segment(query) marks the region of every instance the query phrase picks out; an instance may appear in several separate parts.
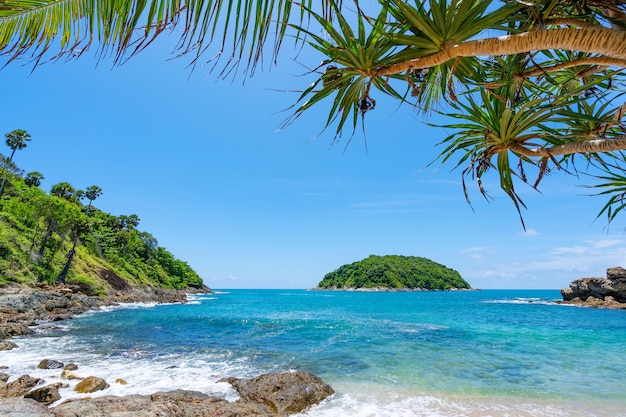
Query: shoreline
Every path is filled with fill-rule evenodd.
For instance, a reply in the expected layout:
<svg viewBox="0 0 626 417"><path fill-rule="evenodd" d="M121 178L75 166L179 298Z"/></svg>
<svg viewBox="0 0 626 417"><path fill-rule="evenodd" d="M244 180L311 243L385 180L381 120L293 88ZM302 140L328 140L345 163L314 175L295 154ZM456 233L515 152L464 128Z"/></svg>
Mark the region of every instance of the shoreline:
<svg viewBox="0 0 626 417"><path fill-rule="evenodd" d="M51 406L42 408L32 400L22 398L0 399L0 415L11 417L28 415L34 417L59 417L96 414L78 414L62 414L56 405L67 401L75 407L102 407L106 405L115 408L118 416L151 417L159 414L140 414L129 411L132 407L141 406L141 410L156 409L165 400L175 403L180 410L188 410L172 414L180 417L223 414L193 414L189 402L202 403L205 410L213 404L222 407L230 406L236 402L236 392L230 385L215 383L228 375L253 376L257 372L245 373L226 371L212 371L215 376L206 374L202 369L214 369L203 365L203 361L184 363L168 360L144 368L132 358L120 356L113 363L109 360L94 362L73 356L71 346L65 344L61 337L49 342L45 338L32 338L37 344L24 341L24 352L20 354L19 350L5 356L4 362L0 352L0 365L5 365L7 360L15 364L14 378L27 369L22 363L34 368L41 359L48 357L66 362L75 361L80 367L74 372L82 377L89 375L98 375L105 378L112 387L92 394L93 400L69 399L72 388L64 389L61 395L65 397ZM325 376L338 392L333 398L299 414L313 417L356 416L363 415L363 410L370 410L376 417L395 417L401 415L410 415L407 410L421 410L422 415L456 415L468 417L474 413L487 410L495 416L528 417L587 417L594 415L601 417L626 417L621 412L624 403L612 401L587 404L571 405L583 400L572 398L551 399L520 396L478 395L432 391L423 391L412 386L393 386L339 378L333 373ZM57 376L63 371L59 370L33 371L32 375L44 379L51 385L64 381ZM8 410L9 402L21 407L26 406L39 407L39 411L30 410L19 415ZM239 409L235 415L242 417L267 415L254 411ZM148 369L155 384L136 390L147 379L144 375ZM129 380L127 387L114 381L119 377ZM56 327L54 321L40 322ZM603 411L598 414L592 414L598 409ZM102 413L97 415L104 417L110 414ZM194 301L191 295L187 301Z"/></svg>
<svg viewBox="0 0 626 417"><path fill-rule="evenodd" d="M54 358L42 358L31 364L46 373L44 379L27 375L9 375L11 364L0 362L0 416L59 417L85 415L131 415L135 417L151 417L162 413L184 417L211 415L254 416L284 416L300 412L334 394L334 390L315 375L299 371L271 372L247 379L227 377L218 381L230 385L236 398L215 397L195 390L174 389L146 394L101 395L113 384L126 386L126 381L117 377L113 383L93 375L80 375L82 366L72 363L65 364ZM81 292L79 288L66 285L56 285L47 287L34 288L18 286L0 288L0 352L20 348L12 339L16 337L26 337L35 332L34 328L70 319L78 315L106 307L128 304L188 304L188 295L214 293L208 286L198 289L173 290L151 287L129 289L102 297L88 296ZM94 395L81 398L60 398L59 389L71 389L75 392Z"/></svg>

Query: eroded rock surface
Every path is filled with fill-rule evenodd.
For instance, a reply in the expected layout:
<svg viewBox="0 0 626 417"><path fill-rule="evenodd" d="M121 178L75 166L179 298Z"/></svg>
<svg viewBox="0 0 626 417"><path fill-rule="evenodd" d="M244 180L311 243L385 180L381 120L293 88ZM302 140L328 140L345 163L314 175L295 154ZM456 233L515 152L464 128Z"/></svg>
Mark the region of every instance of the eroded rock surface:
<svg viewBox="0 0 626 417"><path fill-rule="evenodd" d="M626 309L626 269L619 267L607 268L607 278L596 277L575 279L570 283L569 287L561 290L564 303L584 305L591 307L616 308Z"/></svg>

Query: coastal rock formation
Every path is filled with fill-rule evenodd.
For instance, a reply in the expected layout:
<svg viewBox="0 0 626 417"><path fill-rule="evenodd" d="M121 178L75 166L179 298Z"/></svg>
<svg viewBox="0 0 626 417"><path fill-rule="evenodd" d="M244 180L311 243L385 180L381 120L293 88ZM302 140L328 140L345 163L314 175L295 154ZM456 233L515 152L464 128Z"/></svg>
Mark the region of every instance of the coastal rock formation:
<svg viewBox="0 0 626 417"><path fill-rule="evenodd" d="M34 324L39 320L54 321L68 319L76 315L105 306L136 302L177 303L183 303L187 301L186 292L182 290L171 290L153 287L140 288L136 287L128 288L110 295L100 297L87 295L81 292L81 288L69 285L57 285L38 289L21 286L0 288L0 341L15 336L27 335L33 331L28 326ZM203 291L211 292L207 286Z"/></svg>
<svg viewBox="0 0 626 417"><path fill-rule="evenodd" d="M283 415L297 413L321 401L334 393L333 389L316 376L305 372L268 373L251 379L226 378L219 382L228 382L234 386L240 395L243 402L254 402L265 405L274 414Z"/></svg>
<svg viewBox="0 0 626 417"><path fill-rule="evenodd" d="M603 278L597 277L576 279L570 283L569 288L562 289L563 303L583 305L593 307L616 308L626 309L626 269L619 267L607 268L607 277Z"/></svg>
<svg viewBox="0 0 626 417"><path fill-rule="evenodd" d="M38 378L34 378L28 375L23 375L13 381L8 383L0 388L0 398L6 398L19 397L23 396L29 392L33 388L41 382L43 381Z"/></svg>
<svg viewBox="0 0 626 417"><path fill-rule="evenodd" d="M222 380L232 384L242 397L234 402L193 391L179 390L168 392L158 392L151 395L106 396L94 398L71 399L51 408L44 405L59 402L58 387L65 386L63 382L44 385L45 381L25 375L5 384L9 379L9 374L0 374L0 417L86 417L90 416L143 417L165 416L192 417L222 416L227 417L280 417L300 412L333 394L333 389L315 376L304 372L269 373L252 379L229 378ZM185 292L150 288L120 290L116 295L104 297L87 296L68 286L57 286L43 290L21 287L0 289L0 340L33 332L27 325L34 325L40 320L53 320L64 319L98 307L123 302L186 302ZM71 371L79 368L76 364L65 365L53 359L41 360L41 366L46 369L58 369L62 379L82 379ZM89 376L76 386L92 380L97 390L109 387L105 380ZM211 292L205 288L196 292ZM116 383L124 384L124 380L116 380Z"/></svg>
<svg viewBox="0 0 626 417"><path fill-rule="evenodd" d="M0 399L0 415L4 417L56 417L49 408L32 399L20 397L21 398L12 398L9 400L4 400Z"/></svg>
<svg viewBox="0 0 626 417"><path fill-rule="evenodd" d="M232 403L222 398L211 397L203 393L195 391L179 390L168 392L159 392L149 395L108 396L93 398L70 399L53 408L46 408L29 399L15 398L0 400L0 415L10 417L75 417L82 416L150 417L159 416L201 417L212 416L237 417L268 417L285 416L298 413L321 401L334 393L333 389L314 375L303 372L267 373L255 378L248 379L226 378L224 382L231 382L242 398ZM55 384L28 393L30 397L49 401L54 393Z"/></svg>
<svg viewBox="0 0 626 417"><path fill-rule="evenodd" d="M62 398L57 390L65 385L62 383L56 383L54 384L50 384L43 387L37 388L31 391L24 395L24 398L30 398L36 401L45 405L49 405Z"/></svg>

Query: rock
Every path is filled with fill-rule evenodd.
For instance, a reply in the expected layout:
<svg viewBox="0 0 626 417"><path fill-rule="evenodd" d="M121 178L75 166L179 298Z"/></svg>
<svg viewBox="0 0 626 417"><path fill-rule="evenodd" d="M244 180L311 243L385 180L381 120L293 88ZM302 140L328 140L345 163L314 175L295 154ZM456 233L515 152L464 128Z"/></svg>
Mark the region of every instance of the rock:
<svg viewBox="0 0 626 417"><path fill-rule="evenodd" d="M118 378L115 381L115 383L117 383L121 385L127 385L128 383L124 379Z"/></svg>
<svg viewBox="0 0 626 417"><path fill-rule="evenodd" d="M8 381L10 377L8 374L4 373L0 373L0 382L4 383L8 382Z"/></svg>
<svg viewBox="0 0 626 417"><path fill-rule="evenodd" d="M151 395L108 396L93 398L70 399L51 409L55 417L89 417L93 416L140 417L170 416L187 417L269 417L284 416L299 412L312 405L318 403L333 393L332 389L315 376L304 372L287 372L279 373L265 374L253 379L228 378L226 382L231 382L240 393L241 397L237 402L230 402L222 398L216 398L197 391L177 390L169 392L158 392Z"/></svg>
<svg viewBox="0 0 626 417"><path fill-rule="evenodd" d="M39 388L37 388L25 394L24 397L33 399L36 401L45 405L49 405L62 398L61 397L58 391L58 388L65 386L61 383L55 383L57 384L52 384Z"/></svg>
<svg viewBox="0 0 626 417"><path fill-rule="evenodd" d="M0 343L0 351L12 350L13 349L18 347L19 346L15 343L11 341L3 341L1 342Z"/></svg>
<svg viewBox="0 0 626 417"><path fill-rule="evenodd" d="M64 369L61 374L61 379L69 380L78 379L83 379L70 370L66 369Z"/></svg>
<svg viewBox="0 0 626 417"><path fill-rule="evenodd" d="M78 369L78 365L77 365L73 363L70 363L64 366L64 370L66 370L73 371Z"/></svg>
<svg viewBox="0 0 626 417"><path fill-rule="evenodd" d="M44 359L39 363L38 368L43 369L57 369L62 368L65 366L62 362L55 360L48 359Z"/></svg>
<svg viewBox="0 0 626 417"><path fill-rule="evenodd" d="M267 406L272 412L280 415L298 413L313 405L318 403L334 393L333 389L316 376L305 372L294 372L274 373L266 374L250 379L225 378L219 382L228 382L235 387L242 398L238 401L255 402Z"/></svg>
<svg viewBox="0 0 626 417"><path fill-rule="evenodd" d="M133 395L121 397L110 396L82 399L72 399L64 402L51 410L56 417L85 417L90 416L143 417L169 416L186 417L209 417L213 416L230 417L269 417L276 416L260 404L231 403L224 399L211 397L199 392L180 390L169 392L158 392L151 395Z"/></svg>
<svg viewBox="0 0 626 417"><path fill-rule="evenodd" d="M29 327L21 323L8 323L0 325L0 341L14 336L20 336L29 334L33 332Z"/></svg>
<svg viewBox="0 0 626 417"><path fill-rule="evenodd" d="M4 398L19 397L25 394L42 381L41 379L37 378L30 377L29 375L23 375L18 378L14 381L8 383L4 386L0 388L0 398Z"/></svg>
<svg viewBox="0 0 626 417"><path fill-rule="evenodd" d="M569 288L560 290L563 297L564 303L585 305L590 307L621 308L626 309L626 269L619 267L607 268L607 278L601 278L597 277L589 278L582 278L574 280L570 283Z"/></svg>
<svg viewBox="0 0 626 417"><path fill-rule="evenodd" d="M89 376L81 381L75 386L74 391L81 393L92 393L96 391L103 390L109 387L109 385L104 379L92 376Z"/></svg>
<svg viewBox="0 0 626 417"><path fill-rule="evenodd" d="M35 401L34 400L21 397L21 398L0 399L0 416L7 417L55 417L53 413L46 406Z"/></svg>

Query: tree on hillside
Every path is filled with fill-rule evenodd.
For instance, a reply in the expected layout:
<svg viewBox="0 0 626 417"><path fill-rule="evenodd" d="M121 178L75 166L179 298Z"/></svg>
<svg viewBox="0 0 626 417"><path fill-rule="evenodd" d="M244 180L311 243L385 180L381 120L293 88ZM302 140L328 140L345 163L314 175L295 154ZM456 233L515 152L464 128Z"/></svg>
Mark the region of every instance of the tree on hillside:
<svg viewBox="0 0 626 417"><path fill-rule="evenodd" d="M31 135L24 130L18 129L5 134L7 146L12 149L12 151L8 159L8 163L12 162L14 154L18 150L24 149L27 145L26 141L27 142L31 140ZM8 173L7 167L6 166L2 168L4 172L2 181L0 185L0 196L2 196L4 189Z"/></svg>
<svg viewBox="0 0 626 417"><path fill-rule="evenodd" d="M27 185L31 187L38 187L41 185L41 181L44 179L44 175L41 173L37 171L33 171L28 173L25 175L24 180L26 184Z"/></svg>
<svg viewBox="0 0 626 417"><path fill-rule="evenodd" d="M56 279L56 281L61 283L65 283L66 279L70 269L76 253L76 248L80 238L83 234L87 233L90 229L90 224L86 219L82 217L78 217L72 222L70 230L70 235L72 242L72 246L70 250L67 255L66 262L62 270Z"/></svg>
<svg viewBox="0 0 626 417"><path fill-rule="evenodd" d="M93 185L86 188L85 193L85 198L87 198L89 202L87 207L91 207L93 201L98 198L102 194L103 190L99 186L95 185Z"/></svg>
<svg viewBox="0 0 626 417"><path fill-rule="evenodd" d="M329 113L320 126L331 129L337 142L346 128L352 135L367 113L376 108L376 97L385 95L412 106L426 115L434 110L450 116L439 160L461 169L466 197L470 201L464 178L475 181L484 197L489 197L482 183L485 173L496 172L501 186L519 211L525 206L515 186L521 182L537 189L545 175L555 170L574 175L582 172L608 201L599 212L612 220L625 206L626 187L623 71L626 67L626 2L617 0L410 0L379 0L371 2L332 0L295 2L291 0L169 1L117 1L80 3L84 7L69 7L71 0L39 1L7 0L0 4L0 51L11 61L27 56L37 65L45 58L78 57L93 46L98 57L110 56L119 64L151 44L161 33L169 32L179 38L177 54L191 58L191 66L209 63L223 78L243 67L250 77L268 49L274 64L285 39L294 39L295 43L321 55L322 62L302 62L310 71L311 84L304 86L287 125L312 108L328 102ZM300 60L310 59L313 54L301 54Z"/></svg>
<svg viewBox="0 0 626 417"><path fill-rule="evenodd" d="M50 194L69 201L73 200L75 197L76 190L70 183L66 182L62 182L55 184L51 187Z"/></svg>
<svg viewBox="0 0 626 417"><path fill-rule="evenodd" d="M93 209L92 205L93 201L99 197L103 193L102 188L96 185L92 185L87 188L84 193L84 198L88 199L88 205L83 209L87 215L91 215Z"/></svg>

